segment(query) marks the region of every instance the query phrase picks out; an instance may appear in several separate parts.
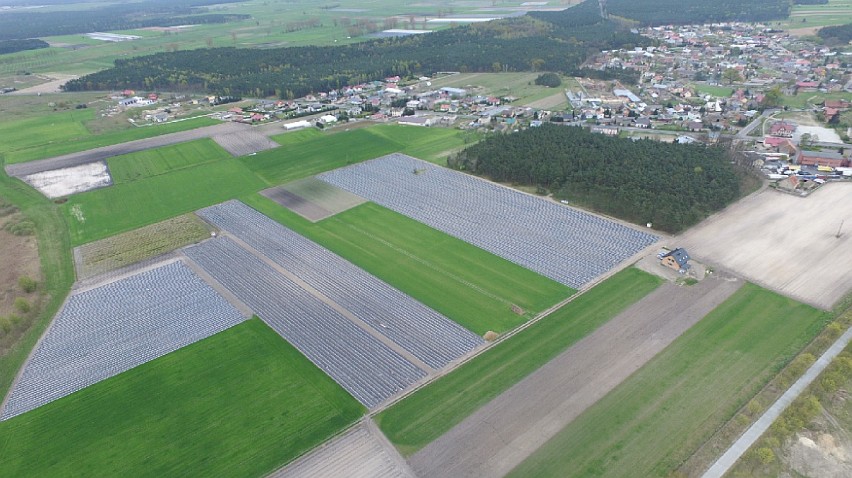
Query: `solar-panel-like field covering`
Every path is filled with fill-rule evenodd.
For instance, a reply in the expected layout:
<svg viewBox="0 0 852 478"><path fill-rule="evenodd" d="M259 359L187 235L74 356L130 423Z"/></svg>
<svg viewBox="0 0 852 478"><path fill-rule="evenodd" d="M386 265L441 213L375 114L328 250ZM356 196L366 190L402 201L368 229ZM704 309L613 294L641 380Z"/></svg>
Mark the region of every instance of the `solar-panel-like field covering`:
<svg viewBox="0 0 852 478"><path fill-rule="evenodd" d="M228 238L223 237L185 249L186 254L257 313L265 322L367 407L373 407L408 387L427 374L412 363L303 288Z"/></svg>
<svg viewBox="0 0 852 478"><path fill-rule="evenodd" d="M285 227L238 201L231 201L201 210L198 214L216 226L231 233L351 313L431 367L437 369L465 354L484 342L481 338L452 321L326 249Z"/></svg>
<svg viewBox="0 0 852 478"><path fill-rule="evenodd" d="M245 319L237 310L182 263L175 262L94 289L72 295L36 349L13 388L0 417L4 420L33 409L233 326Z"/></svg>
<svg viewBox="0 0 852 478"><path fill-rule="evenodd" d="M321 174L318 178L481 248L568 286L578 289L658 240L656 236L595 215L564 206L497 185L476 177L444 168L401 154L392 154L381 158Z"/></svg>

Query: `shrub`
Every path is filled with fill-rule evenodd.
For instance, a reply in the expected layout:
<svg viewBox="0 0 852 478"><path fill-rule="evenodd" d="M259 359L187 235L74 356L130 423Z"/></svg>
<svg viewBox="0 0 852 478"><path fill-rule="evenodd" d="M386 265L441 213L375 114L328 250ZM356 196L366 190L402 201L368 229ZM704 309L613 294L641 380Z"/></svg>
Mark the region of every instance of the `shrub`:
<svg viewBox="0 0 852 478"><path fill-rule="evenodd" d="M758 457L761 463L765 465L772 463L775 459L775 455L772 449L768 447L763 447L759 449L758 448L757 453Z"/></svg>
<svg viewBox="0 0 852 478"><path fill-rule="evenodd" d="M27 314L31 309L31 305L25 298L19 297L14 300L14 306L20 313Z"/></svg>
<svg viewBox="0 0 852 478"><path fill-rule="evenodd" d="M34 292L37 288L38 283L33 279L27 276L21 276L18 281L18 285L24 292L29 293Z"/></svg>
<svg viewBox="0 0 852 478"><path fill-rule="evenodd" d="M3 332L3 334L8 334L12 329L12 323L10 319L6 317L0 317L0 332Z"/></svg>
<svg viewBox="0 0 852 478"><path fill-rule="evenodd" d="M544 73L540 75L534 80L536 85L552 87L557 87L561 85L561 80L558 74L552 73Z"/></svg>
<svg viewBox="0 0 852 478"><path fill-rule="evenodd" d="M35 234L35 223L31 220L24 218L19 219L11 221L7 223L4 227L5 230L14 235L19 236L29 236Z"/></svg>

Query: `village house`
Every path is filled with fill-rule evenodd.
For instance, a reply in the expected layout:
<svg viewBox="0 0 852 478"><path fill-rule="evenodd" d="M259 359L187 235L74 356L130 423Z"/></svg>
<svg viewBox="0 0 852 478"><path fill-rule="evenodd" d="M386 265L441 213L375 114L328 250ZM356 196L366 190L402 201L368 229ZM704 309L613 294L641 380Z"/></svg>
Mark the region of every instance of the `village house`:
<svg viewBox="0 0 852 478"><path fill-rule="evenodd" d="M793 134L796 128L796 126L790 123L784 121L780 121L775 123L771 125L770 130L770 135L780 137L792 137Z"/></svg>

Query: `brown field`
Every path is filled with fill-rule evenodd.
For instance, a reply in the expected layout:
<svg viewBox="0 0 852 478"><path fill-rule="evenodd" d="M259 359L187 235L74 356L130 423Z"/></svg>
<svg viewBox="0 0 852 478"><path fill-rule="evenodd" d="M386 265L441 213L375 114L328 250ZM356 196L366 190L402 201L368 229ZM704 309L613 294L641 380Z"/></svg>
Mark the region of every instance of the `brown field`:
<svg viewBox="0 0 852 478"><path fill-rule="evenodd" d="M826 185L805 198L788 195L768 189L744 199L706 220L677 239L677 246L686 248L693 257L709 266L716 265L730 270L756 283L803 302L828 310L852 288L852 183L836 183ZM843 225L840 237L836 237L842 221Z"/></svg>
<svg viewBox="0 0 852 478"><path fill-rule="evenodd" d="M21 276L27 276L36 280L40 280L40 273L37 242L34 235L18 236L12 234L3 229L5 223L21 220L19 212L5 217L0 217L0 317L5 317L15 312L14 302L17 297L24 297L28 295L18 286L18 281Z"/></svg>
<svg viewBox="0 0 852 478"><path fill-rule="evenodd" d="M77 247L74 252L77 275L79 279L85 279L119 269L144 260L153 258L209 237L211 231L205 222L193 214L187 214L172 219Z"/></svg>
<svg viewBox="0 0 852 478"><path fill-rule="evenodd" d="M262 191L261 194L307 219L312 222L316 222L339 213L366 202L364 198L353 194L312 177Z"/></svg>

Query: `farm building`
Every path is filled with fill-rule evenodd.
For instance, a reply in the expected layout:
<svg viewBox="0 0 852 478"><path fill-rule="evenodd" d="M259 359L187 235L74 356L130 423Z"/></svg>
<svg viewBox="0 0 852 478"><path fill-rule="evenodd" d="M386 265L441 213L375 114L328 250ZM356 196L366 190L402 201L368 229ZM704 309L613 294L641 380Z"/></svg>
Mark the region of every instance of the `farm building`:
<svg viewBox="0 0 852 478"><path fill-rule="evenodd" d="M682 248L677 248L667 253L666 253L661 256L661 264L666 267L676 270L680 273L685 273L690 267L688 263L690 258L686 250Z"/></svg>
<svg viewBox="0 0 852 478"><path fill-rule="evenodd" d="M841 154L836 152L814 151L802 151L798 159L798 164L809 166L828 166L834 168L841 167L849 165L849 160Z"/></svg>
<svg viewBox="0 0 852 478"><path fill-rule="evenodd" d="M778 137L792 137L793 133L797 127L790 123L784 121L773 123L770 129L770 135Z"/></svg>
<svg viewBox="0 0 852 478"><path fill-rule="evenodd" d="M421 126L428 127L433 124L433 119L429 117L421 116L408 116L406 117L402 117L398 122L398 124L403 125Z"/></svg>

